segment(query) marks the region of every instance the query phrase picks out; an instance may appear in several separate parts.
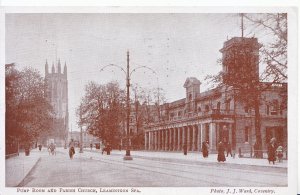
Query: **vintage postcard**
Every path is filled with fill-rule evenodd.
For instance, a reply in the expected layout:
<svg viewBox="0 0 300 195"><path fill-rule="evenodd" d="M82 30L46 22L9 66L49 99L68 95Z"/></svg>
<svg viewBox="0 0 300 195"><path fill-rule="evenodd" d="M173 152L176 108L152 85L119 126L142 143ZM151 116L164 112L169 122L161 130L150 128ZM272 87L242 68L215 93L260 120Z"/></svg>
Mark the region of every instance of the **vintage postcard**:
<svg viewBox="0 0 300 195"><path fill-rule="evenodd" d="M1 164L2 171L0 195L14 194L96 194L110 193L145 194L275 194L296 194L297 179L297 39L298 10L294 8L259 7L255 8L213 7L206 8L180 7L143 7L76 8L27 8L7 7L2 9L1 17L4 36L1 41L3 62L1 66L3 96L1 100L2 127Z"/></svg>

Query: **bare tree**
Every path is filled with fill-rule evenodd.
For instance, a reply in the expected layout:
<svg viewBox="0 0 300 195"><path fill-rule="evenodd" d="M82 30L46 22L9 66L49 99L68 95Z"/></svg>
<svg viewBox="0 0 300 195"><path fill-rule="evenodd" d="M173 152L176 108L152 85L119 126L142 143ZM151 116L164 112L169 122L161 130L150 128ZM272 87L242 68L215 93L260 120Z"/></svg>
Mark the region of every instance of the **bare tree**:
<svg viewBox="0 0 300 195"><path fill-rule="evenodd" d="M265 13L263 14L244 14L244 17L249 21L252 28L250 34L258 34L267 35L271 38L261 47L262 62L265 67L263 74L262 74L260 79L273 82L281 82L286 81L288 77L287 72L287 42L288 44L287 35L287 13Z"/></svg>

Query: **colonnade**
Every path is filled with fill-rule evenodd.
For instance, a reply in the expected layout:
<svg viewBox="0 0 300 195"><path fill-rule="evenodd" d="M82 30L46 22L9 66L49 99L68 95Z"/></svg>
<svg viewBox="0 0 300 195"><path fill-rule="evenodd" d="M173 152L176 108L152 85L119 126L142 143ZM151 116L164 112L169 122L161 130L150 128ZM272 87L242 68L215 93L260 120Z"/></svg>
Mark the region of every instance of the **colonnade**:
<svg viewBox="0 0 300 195"><path fill-rule="evenodd" d="M153 130L149 130L145 132L145 150L151 150L174 151L178 151L182 150L184 145L188 146L187 147L188 151L201 151L202 142L207 141L209 142L210 148L211 151L215 151L220 135L220 126L216 123L212 122L210 123L206 123L191 125L182 126L167 128L161 128ZM231 133L231 128L229 128L229 138L230 142L232 140Z"/></svg>

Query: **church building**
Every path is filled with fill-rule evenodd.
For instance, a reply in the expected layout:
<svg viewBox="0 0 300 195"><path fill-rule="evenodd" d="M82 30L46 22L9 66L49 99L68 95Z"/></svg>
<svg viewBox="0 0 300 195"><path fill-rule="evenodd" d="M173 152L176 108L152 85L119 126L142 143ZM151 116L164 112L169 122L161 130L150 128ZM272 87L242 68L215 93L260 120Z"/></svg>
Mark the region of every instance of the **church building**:
<svg viewBox="0 0 300 195"><path fill-rule="evenodd" d="M62 72L61 68L61 64L59 59L57 65L52 64L51 72L49 72L48 62L46 60L45 69L45 93L46 97L51 104L53 108L54 112L52 120L52 132L48 139L54 139L55 143L59 146L63 146L67 143L68 129L69 118L68 105L68 86L67 71L67 67L66 62Z"/></svg>

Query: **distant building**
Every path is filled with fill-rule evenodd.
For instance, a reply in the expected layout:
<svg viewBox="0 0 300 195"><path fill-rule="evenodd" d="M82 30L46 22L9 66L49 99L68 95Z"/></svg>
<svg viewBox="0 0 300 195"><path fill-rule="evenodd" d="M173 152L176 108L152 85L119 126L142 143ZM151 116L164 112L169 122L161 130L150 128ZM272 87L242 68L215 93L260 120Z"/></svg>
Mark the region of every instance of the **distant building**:
<svg viewBox="0 0 300 195"><path fill-rule="evenodd" d="M52 127L53 131L49 138L54 139L56 144L62 146L66 144L68 133L69 114L68 109L68 89L67 70L67 66L65 62L64 68L62 73L61 68L61 64L59 59L57 64L56 71L53 63L52 66L52 70L53 71L49 72L48 63L46 60L45 69L45 93L46 97L51 104L54 110L54 114L52 120Z"/></svg>
<svg viewBox="0 0 300 195"><path fill-rule="evenodd" d="M211 151L215 152L217 148L217 143L221 140L225 142L231 142L234 149L238 150L238 148L249 152L255 141L254 111L249 108L240 101L235 99L233 87L227 86L219 87L203 92L200 91L201 82L196 77L188 77L183 86L186 91L186 97L182 99L169 103L160 106L162 116L158 117L153 117L157 119L145 126L145 130L144 137L146 150L167 150L171 151L182 150L184 144L186 144L189 151L201 151L201 143L205 141L209 142ZM261 85L269 86L262 92L260 106L262 144L264 151L272 137L276 138L278 142L287 147L287 107L287 83L267 83L257 82ZM223 71L225 78L244 75L237 75L245 69L245 64L251 65L244 74L250 74L253 79L258 81L259 68L258 63L259 55L259 45L256 38L246 38L236 37L225 42L222 50L223 56ZM250 61L250 62L237 64L227 63L228 59L232 60L239 55L239 47L245 47Z"/></svg>
<svg viewBox="0 0 300 195"><path fill-rule="evenodd" d="M92 143L94 148L96 143L97 144L101 143L101 141L98 137L94 137L94 136L84 131L82 134L83 147L90 147L90 143L91 145ZM76 131L71 131L73 132L68 132L68 143L72 142L71 141L72 138L74 142L78 144L77 145L79 148L80 138L80 132Z"/></svg>

